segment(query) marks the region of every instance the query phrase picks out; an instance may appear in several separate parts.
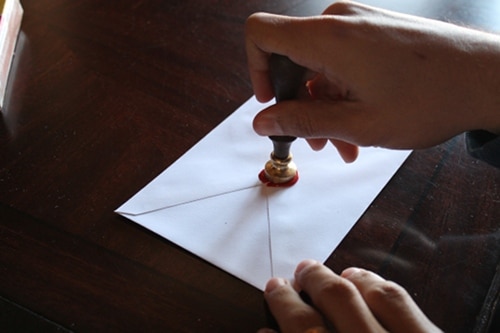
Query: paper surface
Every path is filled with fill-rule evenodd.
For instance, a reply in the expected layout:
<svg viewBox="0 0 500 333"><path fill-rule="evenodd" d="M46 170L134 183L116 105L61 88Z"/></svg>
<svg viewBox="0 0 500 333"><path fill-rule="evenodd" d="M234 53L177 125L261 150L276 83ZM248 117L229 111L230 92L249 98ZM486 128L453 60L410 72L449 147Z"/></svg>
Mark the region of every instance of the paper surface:
<svg viewBox="0 0 500 333"><path fill-rule="evenodd" d="M303 259L314 259L324 262L345 236L411 152L362 147L358 160L351 164L345 164L331 144L319 152L312 151L303 139L294 140L291 150L301 178L294 186L287 188L268 187L259 181L258 174L262 169L272 150L272 142L266 137L259 137L252 129L252 120L256 113L266 106L259 103L252 97L210 133L123 205L116 212L134 221L261 290L273 275L292 279L295 266Z"/></svg>

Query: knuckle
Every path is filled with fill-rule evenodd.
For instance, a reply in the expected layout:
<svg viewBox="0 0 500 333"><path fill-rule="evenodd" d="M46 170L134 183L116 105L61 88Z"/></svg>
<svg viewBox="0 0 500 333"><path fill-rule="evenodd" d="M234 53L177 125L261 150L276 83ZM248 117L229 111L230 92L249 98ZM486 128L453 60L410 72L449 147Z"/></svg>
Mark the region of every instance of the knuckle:
<svg viewBox="0 0 500 333"><path fill-rule="evenodd" d="M247 17L245 24L245 32L247 36L250 35L265 31L267 25L275 20L274 15L268 13L262 12L256 12Z"/></svg>
<svg viewBox="0 0 500 333"><path fill-rule="evenodd" d="M327 7L327 8L324 12L324 14L342 15L353 14L357 5L349 1L345 1L341 0L343 1L338 1L334 3Z"/></svg>
<svg viewBox="0 0 500 333"><path fill-rule="evenodd" d="M356 287L350 282L346 280L342 279L336 280L330 280L325 282L320 285L318 289L320 295L325 295L324 299L342 299L346 300L352 298L358 293Z"/></svg>
<svg viewBox="0 0 500 333"><path fill-rule="evenodd" d="M261 14L259 13L253 13L255 14L251 14L246 20L245 27L245 31L247 35L255 29L256 25L260 23L261 21Z"/></svg>
<svg viewBox="0 0 500 333"><path fill-rule="evenodd" d="M354 294L356 291L356 287L350 281L336 276L330 270L320 263L317 263L302 270L299 276L296 276L301 287L304 287L309 290L314 290L314 293L318 295L323 295L327 294L332 295L345 295Z"/></svg>
<svg viewBox="0 0 500 333"><path fill-rule="evenodd" d="M404 288L397 284L393 282L389 281L384 281L374 285L373 287L366 291L365 296L364 294L365 299L368 304L380 305L390 303L396 303L405 302L409 296L407 292Z"/></svg>

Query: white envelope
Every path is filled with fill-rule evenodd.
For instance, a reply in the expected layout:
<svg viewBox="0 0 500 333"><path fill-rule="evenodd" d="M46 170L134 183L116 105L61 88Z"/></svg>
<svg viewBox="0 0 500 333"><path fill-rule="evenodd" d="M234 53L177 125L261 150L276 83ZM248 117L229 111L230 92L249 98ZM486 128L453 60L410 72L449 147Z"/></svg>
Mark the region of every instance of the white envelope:
<svg viewBox="0 0 500 333"><path fill-rule="evenodd" d="M271 141L254 133L251 125L254 115L265 106L252 97L204 138L129 200L115 211L171 241L261 290L272 276L291 278L298 262L307 258L325 261L411 152L362 147L358 160L351 164L345 164L331 145L319 152L312 151L304 140L298 139L292 145L291 150L300 175L299 181L293 187L281 188L268 187L259 181L258 176L273 149Z"/></svg>

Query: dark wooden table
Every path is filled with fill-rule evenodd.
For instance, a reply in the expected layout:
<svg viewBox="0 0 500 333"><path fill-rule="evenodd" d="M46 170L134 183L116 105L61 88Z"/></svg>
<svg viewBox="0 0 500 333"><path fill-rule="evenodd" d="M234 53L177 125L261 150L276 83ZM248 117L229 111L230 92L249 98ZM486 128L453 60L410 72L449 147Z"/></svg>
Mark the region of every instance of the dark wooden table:
<svg viewBox="0 0 500 333"><path fill-rule="evenodd" d="M175 332L252 332L270 322L261 292L158 236L113 213L116 208L159 174L252 95L246 65L242 34L246 17L257 10L302 15L319 14L330 2L306 0L226 1L162 0L22 0L25 12L5 110L0 122L0 331ZM336 271L352 265L367 267L405 286L430 318L447 332L485 332L498 295L499 279L495 276L500 254L500 171L466 155L462 135L437 147L414 152L326 263ZM373 1L369 4L498 31L500 0Z"/></svg>

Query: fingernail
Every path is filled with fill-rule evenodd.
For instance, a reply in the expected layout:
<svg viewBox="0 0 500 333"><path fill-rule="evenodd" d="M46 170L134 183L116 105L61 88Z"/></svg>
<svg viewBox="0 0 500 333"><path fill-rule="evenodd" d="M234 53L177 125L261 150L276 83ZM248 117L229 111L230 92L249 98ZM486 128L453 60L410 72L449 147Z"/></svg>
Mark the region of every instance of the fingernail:
<svg viewBox="0 0 500 333"><path fill-rule="evenodd" d="M271 292L279 287L286 285L286 280L282 278L272 278L267 282L265 290L266 294L267 293Z"/></svg>
<svg viewBox="0 0 500 333"><path fill-rule="evenodd" d="M359 268L353 267L351 267L346 269L341 273L341 277L347 278L351 277L356 274L360 272L361 270Z"/></svg>
<svg viewBox="0 0 500 333"><path fill-rule="evenodd" d="M307 267L318 264L318 262L314 260L310 259L306 259L308 260L304 260L298 264L297 269L296 267L295 273L296 275L299 274Z"/></svg>

